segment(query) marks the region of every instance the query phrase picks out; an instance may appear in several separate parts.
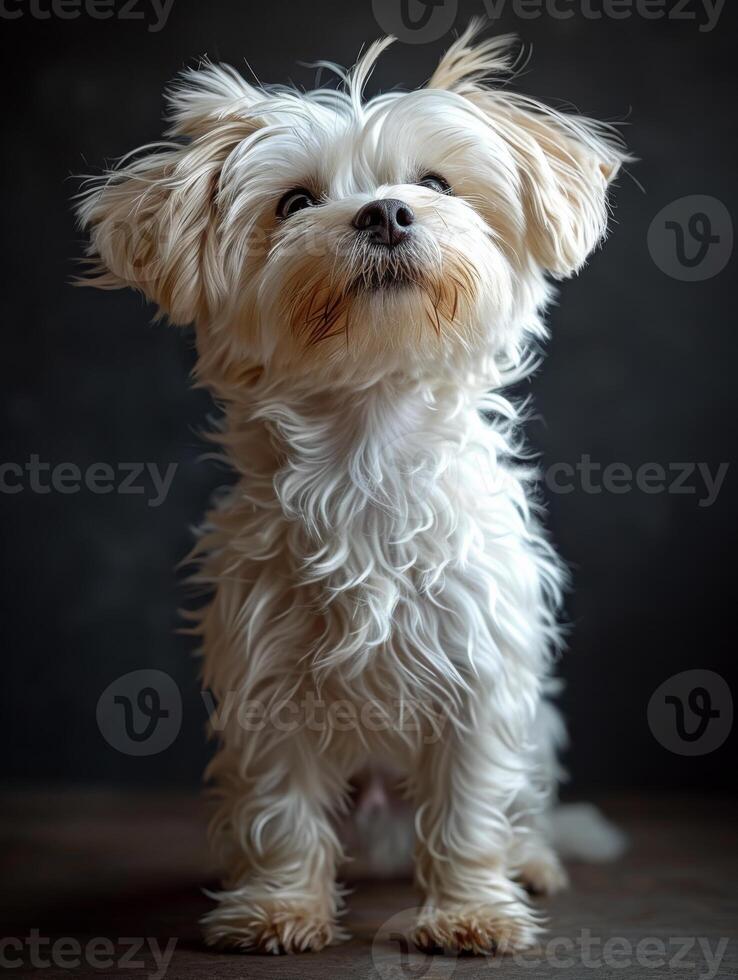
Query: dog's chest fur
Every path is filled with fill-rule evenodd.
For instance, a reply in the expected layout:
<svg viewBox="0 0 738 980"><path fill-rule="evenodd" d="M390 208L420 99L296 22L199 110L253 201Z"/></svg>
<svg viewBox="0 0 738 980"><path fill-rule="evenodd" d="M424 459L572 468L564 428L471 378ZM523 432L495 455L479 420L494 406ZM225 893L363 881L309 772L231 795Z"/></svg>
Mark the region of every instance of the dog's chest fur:
<svg viewBox="0 0 738 980"><path fill-rule="evenodd" d="M201 543L207 554L203 575L218 588L211 612L216 647L232 649L221 658L243 693L254 696L267 673L281 679L284 692L294 685L296 673L308 675L320 684L336 679L343 691L378 689L390 681L397 696L412 699L448 698L450 688L464 689L475 675L539 674L555 627L546 585L556 586L558 568L529 514L523 486L505 461L509 451L504 434L481 418L478 402L457 390L385 382L362 390L317 397L287 397L283 389L251 406L246 420L232 412L221 441L242 476L211 517L211 527ZM217 657L210 653L211 682L218 679Z"/></svg>

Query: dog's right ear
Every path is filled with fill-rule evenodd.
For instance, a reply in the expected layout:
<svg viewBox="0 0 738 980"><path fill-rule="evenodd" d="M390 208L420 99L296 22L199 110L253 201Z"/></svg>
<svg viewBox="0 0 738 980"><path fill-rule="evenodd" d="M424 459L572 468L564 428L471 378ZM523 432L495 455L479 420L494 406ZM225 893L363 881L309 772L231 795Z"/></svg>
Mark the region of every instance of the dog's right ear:
<svg viewBox="0 0 738 980"><path fill-rule="evenodd" d="M252 110L264 96L230 67L207 65L200 69L187 71L168 95L170 128L167 134L173 141L141 148L134 159L125 156L116 168L93 180L79 197L76 208L80 225L89 232L90 242L86 252L91 267L80 283L111 289L129 286L140 291L174 322L186 325L214 308L224 290L215 256L220 177L224 164L232 152L259 129L262 122Z"/></svg>

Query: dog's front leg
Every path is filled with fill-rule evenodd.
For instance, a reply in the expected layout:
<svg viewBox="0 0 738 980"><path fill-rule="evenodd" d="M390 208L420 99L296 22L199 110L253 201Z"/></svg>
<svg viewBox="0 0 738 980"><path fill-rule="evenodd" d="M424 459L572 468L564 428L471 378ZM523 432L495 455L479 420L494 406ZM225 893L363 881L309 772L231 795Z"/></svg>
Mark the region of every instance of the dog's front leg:
<svg viewBox="0 0 738 980"><path fill-rule="evenodd" d="M529 904L524 890L507 876L507 854L513 837L507 814L510 803L529 781L523 753L511 746L510 731L495 733L494 723L472 712L466 725L451 721L440 738L423 748L416 784L418 843L416 857L416 876L425 896L414 937L420 948L490 953L511 953L531 947L542 928Z"/></svg>
<svg viewBox="0 0 738 980"><path fill-rule="evenodd" d="M346 937L336 924L341 902L334 875L342 853L331 820L331 809L339 802L344 784L327 751L321 754L316 739L304 732L276 738L260 733L248 751L248 764L244 769L244 750L221 749L211 767L211 774L219 789L221 800L212 825L214 840L226 870L225 890L213 895L219 905L203 918L206 941L211 945L275 953L315 951Z"/></svg>

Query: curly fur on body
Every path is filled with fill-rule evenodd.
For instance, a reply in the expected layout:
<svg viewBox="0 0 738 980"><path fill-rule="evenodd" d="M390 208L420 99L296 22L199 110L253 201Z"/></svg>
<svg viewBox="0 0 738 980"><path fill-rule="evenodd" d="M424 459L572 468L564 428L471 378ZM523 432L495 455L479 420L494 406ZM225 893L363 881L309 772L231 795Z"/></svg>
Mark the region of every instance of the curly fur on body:
<svg viewBox="0 0 738 980"><path fill-rule="evenodd" d="M534 943L542 925L523 887L552 892L566 879L546 834L546 810L556 790L561 724L549 700L552 656L562 642L557 613L565 574L541 527L521 449L518 413L500 391L530 371L553 278L573 275L607 231L607 187L626 157L615 136L602 124L560 113L487 81L511 68L508 37L474 43L474 27L451 46L426 88L362 100L363 85L387 40L371 46L339 91L253 87L230 68L208 65L186 74L171 94L173 142L153 147L92 184L80 203L96 285L137 287L174 322L196 324L199 378L224 408L223 425L214 438L239 477L210 513L197 544L198 580L214 593L195 626L203 645L203 683L217 698L219 748L208 772L219 794L212 835L224 866L224 885L204 923L210 943L275 952L316 950L343 937L337 869L344 855L336 820L346 808L351 778L379 763L399 774L414 811L416 877L425 897L415 936L419 945L481 952L522 950ZM377 240L381 211L369 236L355 217L375 200L409 209L400 246ZM301 206L293 213L279 211L290 188Z"/></svg>

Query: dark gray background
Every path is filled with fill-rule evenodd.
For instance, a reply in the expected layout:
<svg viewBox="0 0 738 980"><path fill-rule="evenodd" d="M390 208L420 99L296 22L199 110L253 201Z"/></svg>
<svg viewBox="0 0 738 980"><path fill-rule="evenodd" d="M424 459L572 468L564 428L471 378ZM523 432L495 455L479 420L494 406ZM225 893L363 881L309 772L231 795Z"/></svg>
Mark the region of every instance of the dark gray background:
<svg viewBox="0 0 738 980"><path fill-rule="evenodd" d="M147 507L150 483L144 495L0 493L4 553L2 727L5 778L30 782L196 783L208 753L192 642L177 634L177 608L189 601L176 567L213 489L227 477L212 464L198 460L211 403L187 385L194 357L189 333L149 323L153 312L134 294L75 290L68 284L82 246L68 203L76 185L70 178L161 135L162 89L177 71L203 53L242 66L245 58L262 80L312 85L315 71L298 64L324 58L350 64L363 44L382 34L369 0L271 3L175 1L168 24L155 34L141 20L34 19L23 4L24 17L4 21L3 190L3 435L0 461L26 462L33 452L50 464L137 461L180 465L171 492L160 508ZM640 162L618 184L612 238L579 278L565 285L551 317L552 338L544 368L531 385L542 420L529 426L530 441L543 452L543 463L575 462L586 452L598 463L706 462L734 461L736 335L731 293L735 264L704 283L672 280L655 265L647 246L648 226L662 207L689 194L711 194L735 213L735 36L727 6L713 32L699 31L699 20L589 19L576 4L574 17L523 19L508 10L496 29L517 31L534 46L533 60L517 87L555 103L566 101L601 119L627 120L626 138ZM697 495L548 493L552 534L574 569L575 590L567 605L574 628L561 670L568 684L564 700L574 741L568 760L576 789L621 787L730 789L734 738L704 757L687 758L664 749L650 732L646 711L652 692L673 673L707 667L729 679L734 657L735 474L731 470L714 507L700 508ZM159 668L176 678L184 701L183 730L168 750L147 758L127 757L104 742L96 723L97 698L114 678L141 667ZM419 84L429 75L449 36L429 44L398 44L383 58L369 88ZM482 0L459 3L456 28L483 10Z"/></svg>

